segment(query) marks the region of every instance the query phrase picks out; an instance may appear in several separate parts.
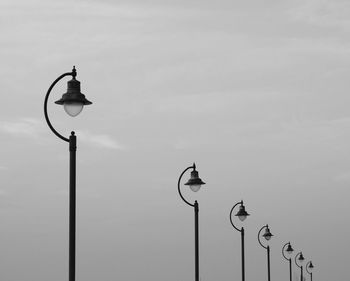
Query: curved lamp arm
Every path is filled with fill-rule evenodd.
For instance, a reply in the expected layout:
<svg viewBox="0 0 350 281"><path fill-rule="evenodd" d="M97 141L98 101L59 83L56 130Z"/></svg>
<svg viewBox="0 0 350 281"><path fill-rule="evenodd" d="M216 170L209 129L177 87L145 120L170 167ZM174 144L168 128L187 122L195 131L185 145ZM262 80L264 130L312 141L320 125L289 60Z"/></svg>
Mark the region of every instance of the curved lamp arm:
<svg viewBox="0 0 350 281"><path fill-rule="evenodd" d="M302 252L298 252L300 253L297 253L294 260L295 260L295 264L300 268L302 268L302 266L300 266L297 262L297 258L301 253L302 255Z"/></svg>
<svg viewBox="0 0 350 281"><path fill-rule="evenodd" d="M230 220L231 224L237 231L242 232L242 230L236 227L233 222L232 219L232 214L235 207L240 204L242 205L243 203L243 201L239 201L241 202L236 203L232 208L230 212Z"/></svg>
<svg viewBox="0 0 350 281"><path fill-rule="evenodd" d="M268 227L268 225L263 226L259 231L258 234L258 241L261 246L266 249L267 249L267 246L264 246L261 242L260 238L260 234L263 229Z"/></svg>
<svg viewBox="0 0 350 281"><path fill-rule="evenodd" d="M288 261L292 258L287 258L284 253L286 246L290 244L290 242L288 242L285 244L284 245L282 248L282 256Z"/></svg>
<svg viewBox="0 0 350 281"><path fill-rule="evenodd" d="M61 139L67 142L69 142L69 139L61 135L60 133L55 130L50 121L48 116L47 109L47 104L50 93L54 86L63 78L70 75L74 77L76 76L76 71L74 67L72 71L73 72L68 72L61 75L53 82L49 88L45 97L44 106L44 112L46 121L49 127L54 134Z"/></svg>
<svg viewBox="0 0 350 281"><path fill-rule="evenodd" d="M181 174L178 180L178 191L180 196L185 203L192 207L196 206L195 205L188 202L183 196L181 192L180 185L181 179L185 172L189 170L190 169L196 169L194 168L196 167L194 163L193 165L186 168Z"/></svg>

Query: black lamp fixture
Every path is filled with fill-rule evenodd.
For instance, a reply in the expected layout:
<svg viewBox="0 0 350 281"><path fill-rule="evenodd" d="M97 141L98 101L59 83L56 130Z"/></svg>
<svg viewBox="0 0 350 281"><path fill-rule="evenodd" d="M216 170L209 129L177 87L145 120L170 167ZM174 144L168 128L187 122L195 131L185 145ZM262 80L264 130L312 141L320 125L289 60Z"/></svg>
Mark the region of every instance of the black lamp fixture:
<svg viewBox="0 0 350 281"><path fill-rule="evenodd" d="M268 241L272 238L273 234L271 233L269 228L268 225L266 225L265 230L265 232L262 236Z"/></svg>
<svg viewBox="0 0 350 281"><path fill-rule="evenodd" d="M292 254L294 250L291 245L289 241L287 249L285 250L288 255L291 255Z"/></svg>
<svg viewBox="0 0 350 281"><path fill-rule="evenodd" d="M181 183L181 179L185 172L191 169L192 169L190 179L184 184L188 186L189 186L192 191L194 192L198 192L201 187L201 186L205 184L199 177L198 172L196 168L195 162L193 165L186 168L181 174L178 180L178 191L181 198L186 204L194 208L195 222L195 281L199 281L200 280L199 275L199 233L198 220L199 206L197 200L192 204L184 198L181 192L180 183Z"/></svg>
<svg viewBox="0 0 350 281"><path fill-rule="evenodd" d="M304 264L305 259L302 253L303 252L301 252L298 258L299 263L302 265Z"/></svg>
<svg viewBox="0 0 350 281"><path fill-rule="evenodd" d="M80 88L80 83L76 78L77 73L75 67L73 67L72 74L72 78L69 82L68 80L67 93L63 94L61 99L55 101L56 104L63 105L65 110L70 116L74 117L78 115L82 110L85 105L89 105L93 103L91 102L85 98L85 95L81 93Z"/></svg>
<svg viewBox="0 0 350 281"><path fill-rule="evenodd" d="M243 204L243 200L238 204L240 204L239 211L234 215L237 216L242 222L250 215L246 212L245 207Z"/></svg>
<svg viewBox="0 0 350 281"><path fill-rule="evenodd" d="M312 274L314 267L312 261L309 261L306 265L306 271L309 273L310 277L310 281L314 280L313 279L313 272Z"/></svg>
<svg viewBox="0 0 350 281"><path fill-rule="evenodd" d="M66 112L73 117L78 115L82 110L84 105L93 104L86 99L84 95L80 91L80 82L76 80L77 73L74 66L72 72L68 72L61 75L51 84L46 94L44 102L44 111L45 119L50 129L56 136L64 141L69 143L70 158L69 167L69 281L73 281L75 280L76 236L76 150L77 138L73 130L68 138L60 134L52 125L49 118L47 110L47 105L49 96L54 86L63 78L67 76L72 76L72 80L68 81L68 86L67 93L63 94L62 98L54 103L63 105Z"/></svg>
<svg viewBox="0 0 350 281"><path fill-rule="evenodd" d="M196 167L195 162L192 167L193 169L191 172L190 179L183 185L188 185L193 192L198 192L201 187L201 186L205 184L199 177L198 172L196 169Z"/></svg>
<svg viewBox="0 0 350 281"><path fill-rule="evenodd" d="M245 257L244 240L244 236L245 230L244 232L244 227L240 227L242 228L240 229L234 225L232 218L233 211L235 208L235 207L239 205L239 209L235 216L239 218L239 220L243 222L249 215L246 211L243 202L243 200L241 200L241 201L237 203L231 208L230 215L230 220L231 224L234 228L235 229L241 233L241 253L242 277L242 281L245 281Z"/></svg>
<svg viewBox="0 0 350 281"><path fill-rule="evenodd" d="M260 235L263 229L264 230L265 228L265 233L261 236L264 237L267 242L271 239L273 235L270 231L269 227L267 224L261 228L258 233L258 241L261 246L267 250L267 261L268 277L268 281L272 280L271 279L270 261L270 247L267 243L267 246L263 245L263 244L260 239Z"/></svg>
<svg viewBox="0 0 350 281"><path fill-rule="evenodd" d="M305 259L302 253L303 252L299 252L295 257L295 264L299 267L301 271L300 276L300 280L303 280L303 265L305 261Z"/></svg>
<svg viewBox="0 0 350 281"><path fill-rule="evenodd" d="M282 254L285 259L289 262L289 269L290 281L292 281L292 262L291 258L292 254L294 251L290 243L291 242L287 242L282 248Z"/></svg>

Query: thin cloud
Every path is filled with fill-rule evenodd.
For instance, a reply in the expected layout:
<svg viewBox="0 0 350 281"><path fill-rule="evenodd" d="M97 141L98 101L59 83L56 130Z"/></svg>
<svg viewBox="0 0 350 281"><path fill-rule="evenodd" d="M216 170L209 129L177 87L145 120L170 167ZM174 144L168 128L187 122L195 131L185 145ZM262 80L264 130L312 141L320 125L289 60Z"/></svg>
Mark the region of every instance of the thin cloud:
<svg viewBox="0 0 350 281"><path fill-rule="evenodd" d="M324 0L313 0L309 1L303 1L301 5L296 8L291 10L290 14L293 19L309 23L310 24L321 26L326 26L343 27L348 28L350 25L350 21L348 16L350 9L350 5L348 1Z"/></svg>
<svg viewBox="0 0 350 281"><path fill-rule="evenodd" d="M334 181L342 183L349 183L350 181L350 171L345 171L347 172L338 173L340 174L335 175L333 179L334 179Z"/></svg>
<svg viewBox="0 0 350 281"><path fill-rule="evenodd" d="M41 139L46 138L42 136L45 130L43 122L38 119L32 118L22 118L17 121L0 121L0 133L6 134L18 137L21 137L37 139L39 138ZM84 131L80 131L77 135L81 141L88 143L95 146L110 149L114 149L121 150L125 148L110 136L106 134L95 134L88 132Z"/></svg>
<svg viewBox="0 0 350 281"><path fill-rule="evenodd" d="M16 121L1 121L0 124L0 132L11 135L26 137L35 138L39 137L40 134L43 128L43 126L42 122L37 119L33 118L21 118L20 120Z"/></svg>
<svg viewBox="0 0 350 281"><path fill-rule="evenodd" d="M188 141L190 140L186 140L182 138L175 140L172 145L173 145L174 148L178 150L184 150L189 148L193 145Z"/></svg>
<svg viewBox="0 0 350 281"><path fill-rule="evenodd" d="M99 135L84 131L85 132L80 131L76 133L81 141L82 141L98 147L110 149L120 150L124 150L126 148L125 147L121 145L109 135L103 134Z"/></svg>

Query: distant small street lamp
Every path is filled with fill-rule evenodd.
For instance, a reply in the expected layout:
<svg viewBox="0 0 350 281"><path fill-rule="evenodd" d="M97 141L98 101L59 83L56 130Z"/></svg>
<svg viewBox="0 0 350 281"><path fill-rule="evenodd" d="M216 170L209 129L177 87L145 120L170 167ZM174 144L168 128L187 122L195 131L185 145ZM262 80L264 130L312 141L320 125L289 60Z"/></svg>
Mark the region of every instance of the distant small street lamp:
<svg viewBox="0 0 350 281"><path fill-rule="evenodd" d="M293 249L291 246L290 242L287 242L282 248L282 254L284 258L288 261L289 261L289 269L290 281L292 281L292 261L291 256L294 250Z"/></svg>
<svg viewBox="0 0 350 281"><path fill-rule="evenodd" d="M302 252L299 252L295 257L295 264L300 268L301 272L301 279L299 279L303 281L303 265L305 260L303 255Z"/></svg>
<svg viewBox="0 0 350 281"><path fill-rule="evenodd" d="M199 281L199 235L198 218L199 208L197 200L193 204L187 201L183 196L181 192L180 185L181 179L185 172L189 170L190 169L192 169L190 179L184 184L189 186L192 191L195 192L199 191L200 187L205 184L199 177L198 175L198 171L196 170L196 166L194 163L193 165L186 168L181 174L178 180L178 191L181 198L185 203L194 208L195 220L195 281Z"/></svg>
<svg viewBox="0 0 350 281"><path fill-rule="evenodd" d="M47 102L52 89L61 79L67 76L72 76L72 79L68 83L67 93L63 94L61 99L55 102L56 104L63 105L66 112L73 117L78 115L82 110L85 105L91 104L80 91L80 82L76 78L77 72L74 66L72 72L65 73L58 77L50 86L45 97L44 104L44 113L46 121L50 129L56 136L64 141L69 143L70 158L69 171L69 281L75 281L75 262L76 234L75 236L76 228L76 138L74 130L67 139L54 129L49 119L47 111Z"/></svg>
<svg viewBox="0 0 350 281"><path fill-rule="evenodd" d="M242 281L245 281L245 260L244 241L244 229L242 226L241 229L240 229L234 225L232 218L233 210L234 210L236 206L240 205L239 211L235 214L242 222L250 215L246 212L245 207L243 204L243 200L234 205L231 210L230 213L230 221L232 225L235 229L241 233L241 256L242 262L241 260L242 268Z"/></svg>
<svg viewBox="0 0 350 281"><path fill-rule="evenodd" d="M314 268L313 263L312 265L312 261L309 261L306 265L306 270L310 275L310 281L314 280L313 279L312 276L312 272Z"/></svg>
<svg viewBox="0 0 350 281"><path fill-rule="evenodd" d="M260 239L260 235L262 230L265 229L265 233L262 236L266 239L264 240L269 241L273 235L272 235L268 226L269 225L265 225L259 230L258 235L258 241L261 246L267 250L267 259L268 277L268 281L272 280L270 278L271 274L270 273L270 247L267 243L267 246L264 246L261 241Z"/></svg>

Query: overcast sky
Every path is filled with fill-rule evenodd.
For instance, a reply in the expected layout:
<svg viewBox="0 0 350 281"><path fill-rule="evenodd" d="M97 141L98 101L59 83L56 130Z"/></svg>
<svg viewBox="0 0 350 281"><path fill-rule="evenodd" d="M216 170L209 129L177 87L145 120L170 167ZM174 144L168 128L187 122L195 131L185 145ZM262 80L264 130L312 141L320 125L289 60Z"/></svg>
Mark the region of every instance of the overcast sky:
<svg viewBox="0 0 350 281"><path fill-rule="evenodd" d="M243 199L250 216L244 223L246 231L246 281L267 280L266 251L257 243L257 231L267 222L274 236L270 242L272 280L288 280L288 264L281 256L282 245L290 240L295 251L302 251L307 261L311 259L315 266L314 281L348 280L349 251L350 175L350 2L346 0L267 0L263 1L165 0L91 1L85 0L1 0L0 5L0 82L2 93L0 117L0 280L5 281L60 281L68 279L68 145L51 133L44 120L43 103L47 89L56 78L76 65L83 92L93 105L86 107L78 117L72 118L54 103L66 90L66 78L56 86L49 101L49 114L54 127L64 135L75 129L78 139L77 166L77 281L146 280L186 281L194 279L194 243L193 210L181 201L176 186L180 173L195 161L201 177L207 184L195 195L183 188L186 199L200 201L200 281L239 281L241 277L240 234L229 225L229 212L234 203Z"/></svg>

